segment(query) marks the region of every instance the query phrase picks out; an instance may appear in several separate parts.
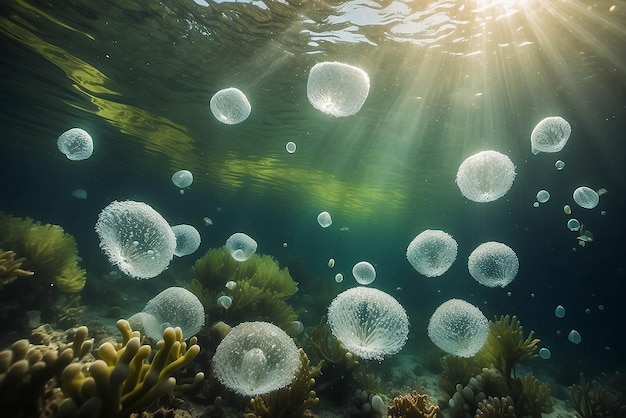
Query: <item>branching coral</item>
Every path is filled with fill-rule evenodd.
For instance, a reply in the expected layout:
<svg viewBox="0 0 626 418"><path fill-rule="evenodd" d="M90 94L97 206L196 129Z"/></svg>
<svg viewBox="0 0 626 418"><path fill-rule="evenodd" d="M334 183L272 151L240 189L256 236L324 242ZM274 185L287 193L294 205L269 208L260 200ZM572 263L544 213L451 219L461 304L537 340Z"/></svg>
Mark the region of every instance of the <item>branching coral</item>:
<svg viewBox="0 0 626 418"><path fill-rule="evenodd" d="M429 398L426 394L421 394L416 391L414 391L410 394L399 396L394 398L391 405L388 408L388 416L391 418L436 418L440 410L438 406L431 404Z"/></svg>
<svg viewBox="0 0 626 418"><path fill-rule="evenodd" d="M229 281L236 282L235 287L228 291L232 299L232 305L226 310L223 320L233 326L246 321L269 321L286 330L291 329L290 324L297 319L296 313L286 300L298 291L297 283L292 279L287 268L281 269L277 262L271 256L255 254L245 261L238 262L223 248L210 250L194 264L193 270L195 277L189 288L202 302L206 309L216 311L222 308L216 304L217 296L226 291L225 284ZM209 311L210 318L215 316Z"/></svg>
<svg viewBox="0 0 626 418"><path fill-rule="evenodd" d="M110 343L103 343L98 350L99 359L86 366L80 363L70 363L61 373L61 385L66 398L59 407L59 416L75 416L112 417L123 416L136 409L147 405L176 388L176 380L172 375L175 371L187 365L196 357L200 350L195 338L190 339L189 346L182 340L182 331L178 328L167 327L163 334L163 339L157 345L155 354L151 361L147 361L153 351L149 345L141 345L139 333L131 329L127 320L121 320L116 324L123 337L121 345L117 347ZM198 372L195 378L196 385L204 378L204 373Z"/></svg>
<svg viewBox="0 0 626 418"><path fill-rule="evenodd" d="M314 417L309 408L317 404L319 400L316 393L312 388L315 383L315 376L319 374L323 364L323 360L319 362L317 366L311 367L310 361L303 349L299 349L302 365L293 382L288 386L261 396L257 396L250 400L250 405L253 411L245 415L246 418L267 418L276 417L291 418Z"/></svg>
<svg viewBox="0 0 626 418"><path fill-rule="evenodd" d="M13 251L5 251L0 248L0 291L3 286L10 283L18 277L28 276L32 276L34 272L21 269L21 266L25 258L21 258L15 259L16 253Z"/></svg>
<svg viewBox="0 0 626 418"><path fill-rule="evenodd" d="M570 388L570 400L580 417L585 418L616 418L626 416L626 398L623 393L614 391L596 382L590 383L584 379L584 375L580 375L581 381L580 386L574 384Z"/></svg>

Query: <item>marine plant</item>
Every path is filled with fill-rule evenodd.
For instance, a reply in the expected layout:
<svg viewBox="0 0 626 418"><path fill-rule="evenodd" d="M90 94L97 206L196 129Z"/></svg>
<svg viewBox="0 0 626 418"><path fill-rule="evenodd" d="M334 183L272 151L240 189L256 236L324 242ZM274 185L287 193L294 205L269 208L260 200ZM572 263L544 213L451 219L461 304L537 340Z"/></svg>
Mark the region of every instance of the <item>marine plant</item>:
<svg viewBox="0 0 626 418"><path fill-rule="evenodd" d="M13 251L5 251L0 248L0 291L3 286L8 284L15 280L17 277L30 276L34 274L32 271L23 270L21 266L25 258L20 258L16 259L16 253Z"/></svg>
<svg viewBox="0 0 626 418"><path fill-rule="evenodd" d="M337 369L344 371L352 369L359 365L358 359L344 347L340 340L335 337L330 330L330 326L323 316L319 324L309 331L309 337L307 341L307 350L321 360Z"/></svg>
<svg viewBox="0 0 626 418"><path fill-rule="evenodd" d="M509 397L495 397L489 396L489 397L481 401L478 406L475 417L478 418L516 418L515 410L512 404L512 399Z"/></svg>
<svg viewBox="0 0 626 418"><path fill-rule="evenodd" d="M223 321L233 326L246 321L268 321L285 330L291 330L291 323L297 319L296 311L285 301L298 291L298 286L289 273L287 268L281 269L277 261L272 256L255 254L245 261L236 261L225 248L209 249L205 255L196 261L193 268L194 278L189 286L189 290L196 294L205 307L210 318L222 316ZM232 303L229 308L225 309L217 303L217 297L226 293L232 297ZM225 287L227 282L233 283L230 289Z"/></svg>
<svg viewBox="0 0 626 418"><path fill-rule="evenodd" d="M616 418L626 416L626 398L622 392L612 390L608 387L595 382L589 383L581 372L580 379L580 385L574 385L570 386L569 398L574 408L582 418Z"/></svg>
<svg viewBox="0 0 626 418"><path fill-rule="evenodd" d="M440 410L439 406L431 404L428 395L419 393L415 389L412 393L395 397L387 409L388 418L434 418L438 416Z"/></svg>

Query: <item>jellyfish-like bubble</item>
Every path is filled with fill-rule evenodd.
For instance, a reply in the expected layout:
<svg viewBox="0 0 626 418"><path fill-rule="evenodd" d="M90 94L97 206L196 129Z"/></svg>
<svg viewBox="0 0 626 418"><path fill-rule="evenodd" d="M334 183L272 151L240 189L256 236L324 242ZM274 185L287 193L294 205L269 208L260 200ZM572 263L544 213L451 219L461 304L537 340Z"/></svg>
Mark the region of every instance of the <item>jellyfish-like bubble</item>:
<svg viewBox="0 0 626 418"><path fill-rule="evenodd" d="M580 333L577 330L573 329L572 329L568 335L568 340L573 343L576 344L580 344L582 340L581 337Z"/></svg>
<svg viewBox="0 0 626 418"><path fill-rule="evenodd" d="M76 161L88 159L93 154L93 141L91 136L85 130L78 128L72 128L60 135L57 141L57 147L69 160Z"/></svg>
<svg viewBox="0 0 626 418"><path fill-rule="evenodd" d="M186 289L179 287L171 287L164 290L147 303L142 312L150 315L156 319L156 321L144 322L144 328L146 333L149 338L155 341L162 339L164 329L167 327L180 327L185 338L191 337L198 333L204 324L205 314L203 305L197 297L191 292Z"/></svg>
<svg viewBox="0 0 626 418"><path fill-rule="evenodd" d="M360 110L368 95L370 84L368 74L359 68L344 63L334 62L323 62L315 65L310 71L307 84L307 94L309 102L317 109L332 116L341 117L353 115Z"/></svg>
<svg viewBox="0 0 626 418"><path fill-rule="evenodd" d="M565 162L561 160L557 160L555 163L555 168L560 171L561 170L565 167Z"/></svg>
<svg viewBox="0 0 626 418"><path fill-rule="evenodd" d="M571 134L571 126L566 120L561 117L555 116L557 117L548 117L540 121L533 130L531 134L531 152L535 155L541 152L546 152L551 153L560 151L566 144Z"/></svg>
<svg viewBox="0 0 626 418"><path fill-rule="evenodd" d="M103 209L98 218L95 229L100 239L100 246L108 257L111 263L119 267L122 272L138 279L148 279L156 276L166 269L173 256L176 246L176 238L171 228L165 219L156 211L145 203L132 201L114 201Z"/></svg>
<svg viewBox="0 0 626 418"><path fill-rule="evenodd" d="M231 87L219 91L210 99L210 109L217 120L226 124L237 124L247 119L251 112L251 106L245 94L238 89Z"/></svg>
<svg viewBox="0 0 626 418"><path fill-rule="evenodd" d="M342 282L344 278L342 273L337 273L335 276L335 280L337 283L341 283Z"/></svg>
<svg viewBox="0 0 626 418"><path fill-rule="evenodd" d="M536 197L538 202L541 203L545 203L550 199L550 195L548 191L546 190L541 190L537 193Z"/></svg>
<svg viewBox="0 0 626 418"><path fill-rule="evenodd" d="M492 241L481 244L472 252L468 258L468 268L472 277L481 284L490 287L504 287L513 281L517 274L519 267L519 262L516 253L509 247L502 243Z"/></svg>
<svg viewBox="0 0 626 418"><path fill-rule="evenodd" d="M317 220L319 224L322 228L326 228L330 226L332 224L332 220L331 216L328 212L324 211L320 213L319 213L317 217Z"/></svg>
<svg viewBox="0 0 626 418"><path fill-rule="evenodd" d="M172 180L173 184L180 188L185 188L190 186L193 182L193 175L190 171L186 170L179 170L172 175Z"/></svg>
<svg viewBox="0 0 626 418"><path fill-rule="evenodd" d="M565 309L562 305L558 305L555 309L555 316L558 318L563 318L565 315Z"/></svg>
<svg viewBox="0 0 626 418"><path fill-rule="evenodd" d="M227 250L236 261L245 261L251 257L256 251L257 247L256 241L244 233L235 233L228 238L225 245Z"/></svg>
<svg viewBox="0 0 626 418"><path fill-rule="evenodd" d="M546 360L550 358L551 357L551 353L549 349L544 347L539 350L539 355L542 359Z"/></svg>
<svg viewBox="0 0 626 418"><path fill-rule="evenodd" d="M226 282L225 286L227 289L232 291L233 290L237 287L237 285L236 281L230 280Z"/></svg>
<svg viewBox="0 0 626 418"><path fill-rule="evenodd" d="M477 202L488 202L493 201L505 195L511 187L515 178L515 167L509 157L496 151L490 150L480 152L467 158L459 167L456 178L456 182L462 194L470 200Z"/></svg>
<svg viewBox="0 0 626 418"><path fill-rule="evenodd" d="M328 266L329 268L333 268L335 264L335 260L332 258L331 257L328 261Z"/></svg>
<svg viewBox="0 0 626 418"><path fill-rule="evenodd" d="M224 308L224 309L228 309L232 304L232 299L231 297L226 295L223 295L217 298L217 304Z"/></svg>
<svg viewBox="0 0 626 418"><path fill-rule="evenodd" d="M76 189L72 192L72 196L78 199L85 200L83 199L87 199L87 192L85 189L79 188L77 189Z"/></svg>
<svg viewBox="0 0 626 418"><path fill-rule="evenodd" d="M597 192L592 189L588 187L583 186L577 188L573 193L573 199L580 207L588 209L593 209L598 205L599 201L599 196Z"/></svg>
<svg viewBox="0 0 626 418"><path fill-rule="evenodd" d="M563 209L564 213L568 215L571 214L571 207L568 205L564 205Z"/></svg>
<svg viewBox="0 0 626 418"><path fill-rule="evenodd" d="M357 282L363 285L367 285L372 283L376 277L376 273L375 269L368 261L362 261L355 264L352 270L352 274Z"/></svg>
<svg viewBox="0 0 626 418"><path fill-rule="evenodd" d="M445 232L440 230L426 230L416 236L407 247L406 255L407 259L417 272L428 277L435 277L443 275L450 267L456 259L458 248L457 242L452 236Z"/></svg>
<svg viewBox="0 0 626 418"><path fill-rule="evenodd" d="M580 229L581 225L579 221L577 219L573 218L567 222L567 227L572 231L577 231Z"/></svg>
<svg viewBox="0 0 626 418"><path fill-rule="evenodd" d="M288 141L285 147L287 152L291 154L295 153L297 148L296 144L294 142L290 141Z"/></svg>
<svg viewBox="0 0 626 418"><path fill-rule="evenodd" d="M176 248L173 254L179 257L189 255L196 251L199 247L201 242L201 238L199 233L196 228L190 225L183 224L172 226L171 228L176 238Z"/></svg>

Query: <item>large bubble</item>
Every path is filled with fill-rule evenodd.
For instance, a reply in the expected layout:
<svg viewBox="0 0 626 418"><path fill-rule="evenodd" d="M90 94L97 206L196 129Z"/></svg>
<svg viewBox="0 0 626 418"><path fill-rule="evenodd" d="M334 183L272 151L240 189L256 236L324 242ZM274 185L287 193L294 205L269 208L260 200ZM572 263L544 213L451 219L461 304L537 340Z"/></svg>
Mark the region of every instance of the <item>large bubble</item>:
<svg viewBox="0 0 626 418"><path fill-rule="evenodd" d="M204 307L198 298L191 292L186 289L179 287L171 287L164 290L147 303L142 312L152 316L155 320L149 320L147 316L143 316L143 327L145 332L148 337L155 341L162 339L163 331L168 327L181 327L184 338L188 338L198 333L204 324L205 316Z"/></svg>
<svg viewBox="0 0 626 418"><path fill-rule="evenodd" d="M491 150L480 152L467 158L459 167L456 178L456 182L462 194L470 200L477 202L488 202L493 201L505 195L511 187L515 178L515 167L509 157L496 151Z"/></svg>
<svg viewBox="0 0 626 418"><path fill-rule="evenodd" d="M548 117L539 122L533 130L531 134L531 152L536 155L540 152L546 152L551 153L560 151L566 145L571 133L571 126L564 118L556 116L558 117Z"/></svg>
<svg viewBox="0 0 626 418"><path fill-rule="evenodd" d="M408 246L406 254L407 259L417 272L428 277L435 277L443 275L450 267L456 259L458 247L457 243L452 236L445 232L440 230L425 230L414 238Z"/></svg>
<svg viewBox="0 0 626 418"><path fill-rule="evenodd" d="M332 219L330 214L328 212L324 211L320 213L319 213L317 217L318 222L321 227L325 228L329 227L332 223Z"/></svg>
<svg viewBox="0 0 626 418"><path fill-rule="evenodd" d="M599 203L599 196L597 192L592 189L588 187L583 186L577 188L573 193L573 198L576 203L582 208L591 209L596 207Z"/></svg>
<svg viewBox="0 0 626 418"><path fill-rule="evenodd" d="M180 170L173 174L172 179L173 184L180 188L185 188L190 186L193 182L193 175L190 171L186 170Z"/></svg>
<svg viewBox="0 0 626 418"><path fill-rule="evenodd" d="M85 131L79 128L72 128L60 135L57 141L58 149L70 160L76 161L88 159L93 154L93 141L91 136Z"/></svg>
<svg viewBox="0 0 626 418"><path fill-rule="evenodd" d="M537 193L536 197L538 202L541 203L545 203L550 199L550 195L548 191L546 190L541 190Z"/></svg>
<svg viewBox="0 0 626 418"><path fill-rule="evenodd" d="M196 251L199 247L201 242L201 237L196 228L190 225L182 224L181 225L171 226L172 230L176 238L176 248L173 254L179 257L189 255Z"/></svg>
<svg viewBox="0 0 626 418"><path fill-rule="evenodd" d="M358 112L368 96L370 83L368 75L363 70L347 64L336 62L323 62L315 65L310 71L307 84L307 95L310 102L315 108L327 114L338 117L350 116Z"/></svg>
<svg viewBox="0 0 626 418"><path fill-rule="evenodd" d="M463 300L457 299L451 299L439 306L435 311L430 319L428 327L428 334L433 343L447 353L460 357L471 357L477 353L483 346L487 339L489 332L489 324L487 319L477 307Z"/></svg>
<svg viewBox="0 0 626 418"><path fill-rule="evenodd" d="M227 250L236 261L245 261L251 257L256 251L257 247L256 241L249 236L244 233L235 233L227 239L225 246Z"/></svg>
<svg viewBox="0 0 626 418"><path fill-rule="evenodd" d="M176 240L175 236L166 220L156 211L145 203L133 201L113 202L103 209L98 218L95 229L100 239L100 246L108 257L111 263L118 266L123 273L138 279L148 279L156 276L166 269L173 256L176 246Z"/></svg>
<svg viewBox="0 0 626 418"><path fill-rule="evenodd" d="M210 108L214 116L221 122L228 124L237 124L247 119L251 112L251 106L245 94L236 88L231 87L219 91L210 99Z"/></svg>
<svg viewBox="0 0 626 418"><path fill-rule="evenodd" d="M374 267L370 263L366 261L362 261L357 263L353 266L352 273L354 277L357 282L363 285L367 285L371 283L375 280L376 276L376 272Z"/></svg>
<svg viewBox="0 0 626 418"><path fill-rule="evenodd" d="M468 268L471 276L481 284L490 287L504 287L513 281L518 273L519 263L516 253L509 247L502 243L492 241L481 244L472 252L468 258Z"/></svg>

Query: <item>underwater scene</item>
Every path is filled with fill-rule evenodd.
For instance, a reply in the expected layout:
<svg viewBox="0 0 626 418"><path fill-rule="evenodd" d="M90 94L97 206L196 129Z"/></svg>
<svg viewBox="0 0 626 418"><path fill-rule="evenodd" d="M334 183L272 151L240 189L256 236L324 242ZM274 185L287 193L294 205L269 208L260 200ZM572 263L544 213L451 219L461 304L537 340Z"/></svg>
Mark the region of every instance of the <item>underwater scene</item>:
<svg viewBox="0 0 626 418"><path fill-rule="evenodd" d="M0 178L4 187L0 200L0 417L34 417L495 418L499 417L626 418L626 3L622 0L163 0L0 0Z"/></svg>

